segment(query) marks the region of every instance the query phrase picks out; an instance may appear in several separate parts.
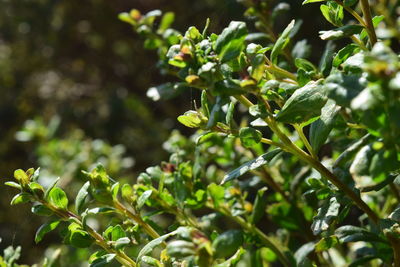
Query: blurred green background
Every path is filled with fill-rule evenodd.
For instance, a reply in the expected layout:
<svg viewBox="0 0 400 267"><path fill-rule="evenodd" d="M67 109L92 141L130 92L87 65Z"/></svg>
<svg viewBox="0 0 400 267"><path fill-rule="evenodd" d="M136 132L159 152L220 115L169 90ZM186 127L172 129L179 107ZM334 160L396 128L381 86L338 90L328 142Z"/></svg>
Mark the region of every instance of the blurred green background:
<svg viewBox="0 0 400 267"><path fill-rule="evenodd" d="M156 55L154 51L143 50L142 40L134 34L128 25L116 19L119 13L135 8L145 12L155 9L176 12L174 27L183 33L190 24L202 29L208 16L211 20L210 31L218 33L232 20L243 20L244 7L235 0L85 0L0 0L0 131L1 135L0 150L1 197L0 224L1 250L10 245L21 245L23 249L21 262L31 264L40 261L46 247L61 240L55 235L50 235L41 243L37 245L33 242L35 231L40 225L40 217L27 216L30 212L28 206L10 207L9 203L15 191L4 186L4 182L11 179L14 169L40 166L48 183L57 176L63 177L61 185L72 193L82 184L80 169L89 169L98 161L102 162L113 177L133 182L136 174L148 167L168 158L161 145L174 127L187 132L176 121L176 116L191 108L197 92L189 91L172 100L155 102L146 97L146 92L149 87L166 82L171 78L160 75L156 67ZM327 25L314 7L301 8L301 1L290 1L292 6L290 12L278 19L283 29L291 18L298 17L308 18L303 25L302 38L311 38L315 49L311 59L320 57L324 45L318 40L317 31Z"/></svg>

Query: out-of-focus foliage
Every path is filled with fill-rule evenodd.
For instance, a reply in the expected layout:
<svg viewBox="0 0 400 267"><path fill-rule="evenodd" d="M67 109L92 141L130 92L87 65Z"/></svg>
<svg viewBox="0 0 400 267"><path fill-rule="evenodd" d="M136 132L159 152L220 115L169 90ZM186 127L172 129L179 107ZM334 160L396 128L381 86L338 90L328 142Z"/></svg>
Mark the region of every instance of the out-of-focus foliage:
<svg viewBox="0 0 400 267"><path fill-rule="evenodd" d="M213 31L213 20L182 30L171 28L176 15L155 10L146 12L135 9L119 15L144 41L144 48L157 51L161 73L170 77L149 88L146 94L153 100L170 99L198 89L201 93L192 97L197 101L177 119L182 125L198 129L189 139L175 130L163 147L170 155L168 160L147 169L133 182L122 172L134 162L120 150L102 141L91 140L90 130L79 136L77 128L57 137L57 116L45 124L39 119L25 122L25 127L16 134L17 140L36 143L33 154L45 169L16 169L13 180L6 183L20 191L11 200L12 205L32 202L32 213L50 218L36 230L35 241L40 242L48 232L59 229L70 258L69 265L87 261L93 266L120 264L127 266L260 266L272 264L287 266L361 266L400 265L399 204L399 189L400 149L397 141L400 135L399 84L400 63L398 53L399 23L395 14L398 2L339 1L305 0L303 10L314 10L308 6L319 6L321 15L331 26L320 29L319 38L327 42L324 49L313 49L318 42L312 39L303 39L302 30L307 21L285 17L291 9L289 4L281 1L249 1L239 1L246 7L245 16L255 24L235 20L227 22L225 29ZM9 248L3 259L18 258L19 249ZM65 178L45 184L57 172L64 174ZM69 189L66 185L72 181L80 185ZM151 126L157 126L156 121L146 121ZM94 167L91 161L103 162ZM59 258L56 251L50 258ZM79 173L79 167L88 170ZM301 3L292 3L295 8Z"/></svg>

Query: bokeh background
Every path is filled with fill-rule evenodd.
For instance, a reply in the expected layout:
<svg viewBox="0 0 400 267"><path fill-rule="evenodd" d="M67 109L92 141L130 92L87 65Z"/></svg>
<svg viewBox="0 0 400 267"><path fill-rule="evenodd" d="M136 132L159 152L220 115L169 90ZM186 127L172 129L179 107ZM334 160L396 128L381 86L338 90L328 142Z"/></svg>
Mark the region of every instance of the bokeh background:
<svg viewBox="0 0 400 267"><path fill-rule="evenodd" d="M11 180L14 170L18 168L41 167L43 175L50 181L58 176L62 177L61 186L73 194L82 182L79 171L89 169L97 162L102 162L113 177L133 182L137 174L146 168L168 158L161 145L168 137L172 129L177 128L187 134L191 132L177 124L176 117L192 107L197 95L195 91L188 91L176 98L166 101L154 102L145 96L148 88L166 82L171 78L160 75L156 67L156 52L144 50L142 40L131 30L130 26L116 19L119 13L135 8L145 12L155 9L176 12L174 27L183 33L192 24L202 30L207 17L211 19L210 31L218 33L233 20L245 20L243 13L246 8L235 0L16 0L0 0L0 193L0 238L0 251L9 245L22 246L21 263L33 264L39 262L47 246L60 242L60 238L55 235L48 235L39 245L34 243L34 235L42 219L30 214L29 205L12 207L9 203L15 191L4 186L5 181ZM318 30L330 28L320 15L318 18L318 6L301 7L301 0L287 0L292 5L290 11L278 18L277 32L283 29L293 17L305 18L300 39L308 38L313 46L311 60L319 58L324 46L317 36ZM76 262L87 257L78 253ZM249 20L249 28L254 27Z"/></svg>

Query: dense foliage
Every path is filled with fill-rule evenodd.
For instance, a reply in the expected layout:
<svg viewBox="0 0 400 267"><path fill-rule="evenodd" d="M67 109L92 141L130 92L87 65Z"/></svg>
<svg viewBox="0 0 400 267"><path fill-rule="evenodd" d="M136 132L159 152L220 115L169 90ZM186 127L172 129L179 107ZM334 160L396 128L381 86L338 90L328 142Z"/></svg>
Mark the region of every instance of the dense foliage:
<svg viewBox="0 0 400 267"><path fill-rule="evenodd" d="M127 266L307 266L400 266L400 224L399 191L400 148L398 141L400 134L400 64L397 44L400 38L399 23L396 19L397 1L337 0L305 0L304 7L319 5L323 17L334 27L330 30L321 31L319 37L328 42L318 62L309 59L313 51L307 40L296 40L296 35L305 27L299 19L292 20L279 34L274 31L277 18L290 8L289 4L278 1L239 1L247 7L245 15L255 22L253 33L245 22L233 21L219 34L209 32L211 21L206 19L204 28L189 27L183 34L171 27L176 15L155 10L144 14L135 9L118 17L129 24L144 40L144 48L156 50L159 58L158 67L164 75L170 75L177 80L148 89L147 95L155 101L174 97L188 90L198 90L202 94L193 104L193 108L177 118L186 127L198 129L190 138L174 131L163 147L170 154L169 161L148 168L138 176L134 185L113 179L111 163L117 164L120 170L133 162L121 152L111 155L114 148L102 143L107 160L88 171L63 169L70 159L61 154L40 164L59 161L61 174L68 171L68 181L77 176L86 181L73 198L69 198L56 179L49 185L39 169L15 170L15 180L6 184L21 191L10 201L12 205L29 202L33 203L32 212L50 219L37 230L35 241L39 243L49 231L59 228L65 243L78 248L95 247L96 251L87 259L93 267L118 263ZM42 138L50 138L54 125L44 126L32 121L17 136L23 139L44 133ZM9 248L4 254L2 265L14 265L20 250ZM58 150L63 145L55 140L54 151L45 141L41 149L43 154ZM97 160L96 151L85 151L78 142L74 154L89 153ZM55 266L56 250L44 265Z"/></svg>

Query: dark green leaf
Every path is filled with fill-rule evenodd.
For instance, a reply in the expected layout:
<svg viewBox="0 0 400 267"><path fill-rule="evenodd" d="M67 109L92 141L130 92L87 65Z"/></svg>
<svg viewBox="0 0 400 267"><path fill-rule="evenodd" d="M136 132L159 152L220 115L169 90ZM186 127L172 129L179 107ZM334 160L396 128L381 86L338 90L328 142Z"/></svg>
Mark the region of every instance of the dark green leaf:
<svg viewBox="0 0 400 267"><path fill-rule="evenodd" d="M360 76L356 75L346 75L342 73L334 73L329 76L325 81L324 88L329 98L335 100L338 105L346 107L350 107L352 99L356 97L364 88L360 81Z"/></svg>
<svg viewBox="0 0 400 267"><path fill-rule="evenodd" d="M253 128L249 127L243 127L245 128L241 128L239 132L239 137L241 141L242 144L247 148L248 148L252 147L260 142L262 138L262 133L259 131Z"/></svg>
<svg viewBox="0 0 400 267"><path fill-rule="evenodd" d="M307 257L313 250L314 252L315 244L314 242L310 242L301 246L295 253L294 257L296 261L296 266L308 266L304 264L307 260Z"/></svg>
<svg viewBox="0 0 400 267"><path fill-rule="evenodd" d="M221 183L223 184L229 181L237 178L249 171L259 168L261 166L266 164L282 151L280 150L282 149L278 149L271 151L260 156L244 164L232 171L226 175Z"/></svg>
<svg viewBox="0 0 400 267"><path fill-rule="evenodd" d="M247 30L245 22L236 21L232 21L227 28L224 29L222 33L218 37L215 44L215 50L218 54L221 62L225 62L235 58L239 56L240 52L244 49L244 41L247 34Z"/></svg>
<svg viewBox="0 0 400 267"><path fill-rule="evenodd" d="M232 256L242 244L243 242L243 232L240 230L229 230L221 234L213 241L212 245L215 252L215 256L218 258L224 258Z"/></svg>
<svg viewBox="0 0 400 267"><path fill-rule="evenodd" d="M295 22L293 19L288 26L285 29L282 34L277 40L271 52L271 60L273 63L277 63L278 56L283 50L289 41L289 35L294 26Z"/></svg>
<svg viewBox="0 0 400 267"><path fill-rule="evenodd" d="M267 188L265 187L261 189L260 188L257 192L257 195L254 203L252 212L250 218L251 223L255 224L263 217L265 213L265 209L267 204L267 193L266 195Z"/></svg>
<svg viewBox="0 0 400 267"><path fill-rule="evenodd" d="M328 101L321 111L321 115L319 119L311 124L310 131L310 142L312 147L317 154L320 148L325 142L328 137L331 130L332 130L336 115L340 109L333 100L328 100Z"/></svg>
<svg viewBox="0 0 400 267"><path fill-rule="evenodd" d="M357 52L361 49L355 44L350 44L339 50L339 51L336 55L333 60L333 65L334 67L338 67L344 62L351 56L356 52Z"/></svg>
<svg viewBox="0 0 400 267"><path fill-rule="evenodd" d="M279 113L276 116L277 121L288 123L301 123L309 120L320 115L321 113L321 109L325 104L327 102L327 98L322 86L315 82L311 82L301 88L296 90L290 98L286 102Z"/></svg>
<svg viewBox="0 0 400 267"><path fill-rule="evenodd" d="M359 25L346 25L332 30L326 31L320 31L320 38L323 40L334 40L346 37L348 37L354 34L358 34L363 30L363 26Z"/></svg>
<svg viewBox="0 0 400 267"><path fill-rule="evenodd" d="M336 236L332 235L332 236L325 237L320 240L315 246L315 251L318 253L329 249L337 245L339 242L338 238Z"/></svg>
<svg viewBox="0 0 400 267"><path fill-rule="evenodd" d="M148 190L142 193L142 195L138 198L137 205L138 209L141 209L145 203L150 197L153 191L151 189L149 190Z"/></svg>
<svg viewBox="0 0 400 267"><path fill-rule="evenodd" d="M140 251L137 257L139 262L140 262L142 257L152 252L156 246L157 246L163 243L168 238L181 233L187 231L187 228L183 227L179 227L178 229L169 233L159 237L159 238L154 239L145 245Z"/></svg>
<svg viewBox="0 0 400 267"><path fill-rule="evenodd" d="M77 213L79 214L83 211L82 209L85 202L85 200L88 195L88 189L90 185L90 183L88 180L81 188L78 193L75 200L75 208Z"/></svg>
<svg viewBox="0 0 400 267"><path fill-rule="evenodd" d="M340 242L355 242L359 241L374 242L379 242L386 243L387 241L379 236L360 227L353 226L349 225L339 227L335 232L335 235L339 238Z"/></svg>
<svg viewBox="0 0 400 267"><path fill-rule="evenodd" d="M34 205L31 210L34 214L42 216L49 216L53 215L53 211L48 208L44 205L40 204L36 205Z"/></svg>
<svg viewBox="0 0 400 267"><path fill-rule="evenodd" d="M311 227L314 234L315 235L317 235L324 231L326 231L329 227L329 226L337 216L338 216L339 212L340 205L336 198L337 197L332 197L329 201L325 202L323 206L322 207L318 209L318 214L313 218L313 222Z"/></svg>
<svg viewBox="0 0 400 267"><path fill-rule="evenodd" d="M35 242L38 243L43 239L44 235L53 230L56 229L60 222L61 221L57 220L42 225L37 231L35 237Z"/></svg>
<svg viewBox="0 0 400 267"><path fill-rule="evenodd" d="M90 265L90 267L96 267L109 266L111 262L112 262L116 255L117 254L105 254L107 255L102 255L102 256L95 259Z"/></svg>

